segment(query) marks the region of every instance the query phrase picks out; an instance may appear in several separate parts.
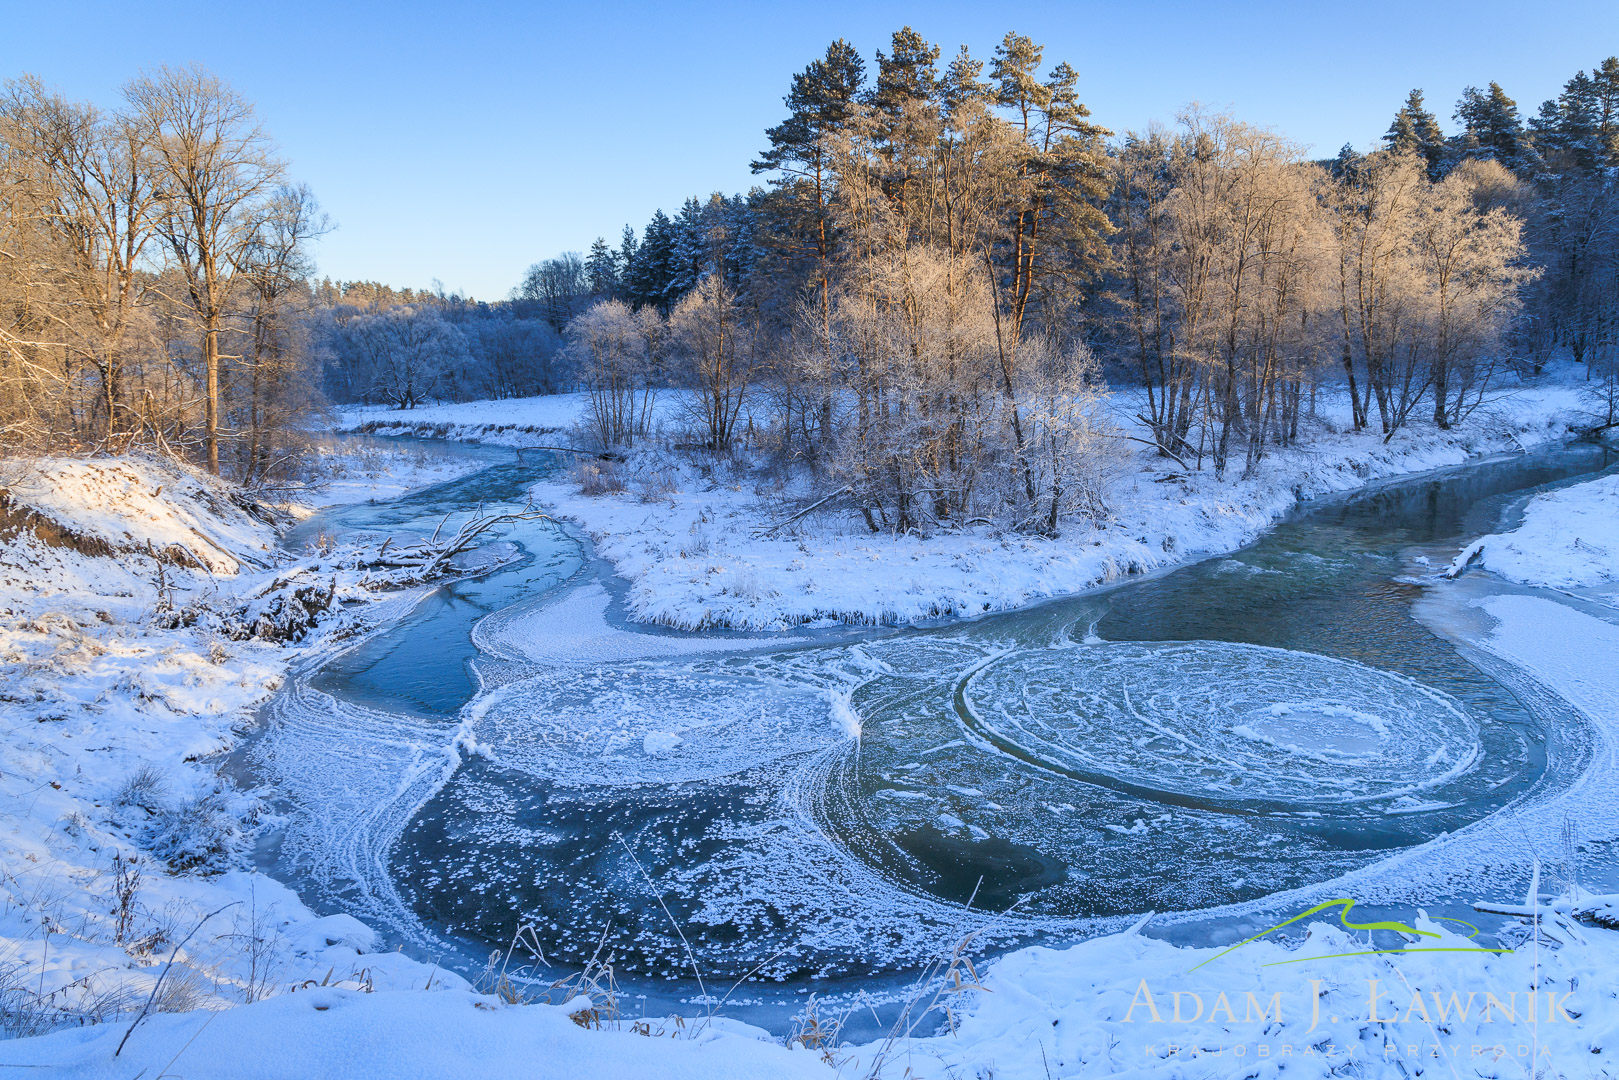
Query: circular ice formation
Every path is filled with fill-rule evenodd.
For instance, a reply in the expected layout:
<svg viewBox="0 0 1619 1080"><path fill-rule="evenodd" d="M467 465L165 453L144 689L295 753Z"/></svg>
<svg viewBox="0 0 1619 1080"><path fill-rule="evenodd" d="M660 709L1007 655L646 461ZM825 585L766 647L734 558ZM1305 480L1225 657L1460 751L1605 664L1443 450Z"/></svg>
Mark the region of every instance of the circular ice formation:
<svg viewBox="0 0 1619 1080"><path fill-rule="evenodd" d="M550 672L505 685L482 698L469 713L470 733L478 748L496 763L547 779L590 784L676 783L729 776L783 756L847 737L834 726L826 692L741 677L630 665Z"/></svg>
<svg viewBox="0 0 1619 1080"><path fill-rule="evenodd" d="M1005 654L976 669L961 685L958 702L969 724L1002 749L1080 778L1214 807L1275 808L1277 804L1345 804L1397 798L1444 785L1472 769L1481 754L1479 727L1453 698L1400 676L1325 656L1248 645L1199 641L1158 643L1110 643Z"/></svg>

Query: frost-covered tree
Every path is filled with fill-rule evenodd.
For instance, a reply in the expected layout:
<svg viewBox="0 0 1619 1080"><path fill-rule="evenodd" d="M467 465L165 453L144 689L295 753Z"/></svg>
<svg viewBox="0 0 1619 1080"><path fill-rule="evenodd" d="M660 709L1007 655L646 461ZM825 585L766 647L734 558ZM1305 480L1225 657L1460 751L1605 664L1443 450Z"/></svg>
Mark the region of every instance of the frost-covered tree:
<svg viewBox="0 0 1619 1080"><path fill-rule="evenodd" d="M513 293L513 298L535 305L555 331L561 333L569 322L586 304L594 291L585 261L577 252L565 252L557 257L544 260L531 266Z"/></svg>
<svg viewBox="0 0 1619 1080"><path fill-rule="evenodd" d="M656 390L647 339L641 317L620 301L602 300L574 319L568 326L566 352L589 396L586 424L590 439L603 451L629 447L646 434L651 422ZM656 315L648 310L647 317L655 319Z"/></svg>
<svg viewBox="0 0 1619 1080"><path fill-rule="evenodd" d="M1485 384L1512 316L1517 312L1521 285L1535 274L1521 265L1524 257L1523 222L1489 197L1490 189L1518 184L1502 164L1492 161L1466 161L1440 182L1426 189L1416 217L1413 241L1416 265L1426 300L1425 371L1433 402L1433 421L1443 429L1461 420L1480 401L1476 394Z"/></svg>
<svg viewBox="0 0 1619 1080"><path fill-rule="evenodd" d="M629 263L625 270L626 292L633 307L651 306L666 314L676 297L671 297L671 286L677 274L675 245L676 234L673 222L660 208L646 227Z"/></svg>
<svg viewBox="0 0 1619 1080"><path fill-rule="evenodd" d="M604 237L598 237L592 244L585 262L585 272L588 292L598 299L615 299L620 291L620 266L617 254L610 249Z"/></svg>
<svg viewBox="0 0 1619 1080"><path fill-rule="evenodd" d="M735 289L719 273L704 276L676 306L669 318L670 343L683 364L684 379L692 389L689 411L709 450L729 451L737 437L745 401L758 364L759 335L751 314L741 302Z"/></svg>
<svg viewBox="0 0 1619 1080"><path fill-rule="evenodd" d="M397 408L411 409L436 397L446 382L460 375L467 357L465 338L457 328L447 321L435 305L400 306L375 314L356 316L347 327L369 379L368 396Z"/></svg>

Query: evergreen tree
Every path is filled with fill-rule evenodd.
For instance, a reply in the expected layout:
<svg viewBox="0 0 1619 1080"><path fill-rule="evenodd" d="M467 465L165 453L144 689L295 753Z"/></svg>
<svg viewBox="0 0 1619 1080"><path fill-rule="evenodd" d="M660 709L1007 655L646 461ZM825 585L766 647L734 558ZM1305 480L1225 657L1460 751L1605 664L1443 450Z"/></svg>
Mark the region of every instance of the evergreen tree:
<svg viewBox="0 0 1619 1080"><path fill-rule="evenodd" d="M937 62L941 53L939 47L931 44L907 25L892 35L892 53L888 56L879 50L876 55L879 70L875 86L870 96L871 104L892 119L899 117L907 101L932 101L940 90Z"/></svg>
<svg viewBox="0 0 1619 1080"><path fill-rule="evenodd" d="M1558 97L1544 102L1529 125L1538 152L1554 172L1588 173L1602 164L1605 156L1598 144L1597 84L1582 71L1567 82Z"/></svg>
<svg viewBox="0 0 1619 1080"><path fill-rule="evenodd" d="M760 254L758 242L756 201L763 193L756 189L751 196L734 195L725 202L723 211L727 242L724 268L728 278L737 292L745 292L750 288Z"/></svg>
<svg viewBox="0 0 1619 1080"><path fill-rule="evenodd" d="M1435 116L1425 108L1423 91L1414 88L1395 117L1384 137L1390 148L1398 152L1414 153L1424 158L1429 179L1433 181L1440 179L1444 172L1445 140Z"/></svg>
<svg viewBox="0 0 1619 1080"><path fill-rule="evenodd" d="M1510 169L1527 172L1534 165L1534 156L1520 120L1516 103L1508 97L1498 83L1492 81L1485 92L1471 86L1465 89L1456 109L1455 118L1464 126L1459 141L1462 156L1496 160Z"/></svg>
<svg viewBox="0 0 1619 1080"><path fill-rule="evenodd" d="M753 173L780 172L788 175L812 178L823 173L828 163L827 138L846 123L861 92L864 81L864 62L855 49L841 38L829 44L824 57L811 62L804 71L794 76L791 87L784 101L790 111L788 118L765 133L770 145L752 164Z"/></svg>
<svg viewBox="0 0 1619 1080"><path fill-rule="evenodd" d="M829 45L825 54L794 76L785 103L790 111L788 118L765 133L770 145L751 165L754 173L775 172L771 193L760 200L767 236L754 236L750 218L750 244L769 243L796 262L808 264L815 283L824 336L830 336L830 266L837 240L829 210L834 184L832 169L833 139L841 132L858 105L865 81L864 62L855 48L840 38Z"/></svg>
<svg viewBox="0 0 1619 1080"><path fill-rule="evenodd" d="M619 275L621 293L627 291L632 267L636 259L638 247L637 237L632 226L626 224L623 228L616 261Z"/></svg>
<svg viewBox="0 0 1619 1080"><path fill-rule="evenodd" d="M724 197L714 192L706 203L701 203L693 196L686 200L678 217L674 219L671 267L671 276L666 286L667 302L671 305L697 285L700 280L719 265L725 243L723 215Z"/></svg>
<svg viewBox="0 0 1619 1080"><path fill-rule="evenodd" d="M1364 156L1357 151L1351 143L1346 142L1333 159L1325 159L1319 162L1334 178L1340 181L1353 180L1364 161ZM1411 149L1410 145L1394 144L1391 148L1402 151L1407 151ZM1401 121L1397 115L1396 126Z"/></svg>
<svg viewBox="0 0 1619 1080"><path fill-rule="evenodd" d="M947 117L952 117L964 106L970 102L983 100L989 97L990 89L981 79L984 64L970 56L967 46L963 45L956 56L948 66L941 84L941 92Z"/></svg>
<svg viewBox="0 0 1619 1080"><path fill-rule="evenodd" d="M628 291L631 302L637 309L651 304L666 314L670 306L669 287L675 276L675 246L676 232L674 222L659 208L647 226L636 250L629 276Z"/></svg>
<svg viewBox="0 0 1619 1080"><path fill-rule="evenodd" d="M1619 167L1619 57L1608 57L1592 74L1594 89L1593 98L1596 127L1596 142L1608 167Z"/></svg>
<svg viewBox="0 0 1619 1080"><path fill-rule="evenodd" d="M618 257L609 247L604 237L598 237L591 246L585 265L588 287L593 295L606 299L614 298L618 295L619 285L619 269Z"/></svg>
<svg viewBox="0 0 1619 1080"><path fill-rule="evenodd" d="M1039 80L1038 71L1044 48L1027 37L1009 32L996 49L991 68L991 80L995 87L997 103L1016 112L1026 132L1031 127L1036 113L1051 102L1051 91Z"/></svg>

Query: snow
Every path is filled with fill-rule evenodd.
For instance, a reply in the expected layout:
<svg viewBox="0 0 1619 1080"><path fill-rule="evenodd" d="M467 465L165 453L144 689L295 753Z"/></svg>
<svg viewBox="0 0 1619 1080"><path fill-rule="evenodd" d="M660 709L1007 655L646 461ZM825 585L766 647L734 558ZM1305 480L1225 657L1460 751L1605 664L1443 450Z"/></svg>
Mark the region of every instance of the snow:
<svg viewBox="0 0 1619 1080"><path fill-rule="evenodd" d="M43 459L11 465L4 479L8 513L0 547L0 1036L66 1029L0 1043L0 1069L41 1067L62 1076L483 1076L492 1071L545 1075L737 1077L830 1075L817 1054L790 1051L736 1021L651 1022L646 1032L585 1030L576 1020L580 1004L515 1006L472 990L463 977L381 946L377 933L348 914L316 915L284 884L240 867L242 831L262 809L255 794L233 791L211 763L253 722L255 709L283 683L289 666L331 647L331 638L366 625L346 617L291 649L257 641L225 641L197 627L167 627L153 616L160 553L169 584L179 595L219 608L269 578L275 531L217 481L182 467L150 460ZM164 837L205 864L173 873L149 850ZM113 1055L147 997L160 985L156 1006L119 1057ZM118 866L133 865L139 876L120 927ZM418 592L374 603L383 618L408 611ZM647 752L679 750L678 736L662 732ZM407 467L396 491L436 473Z"/></svg>
<svg viewBox="0 0 1619 1080"><path fill-rule="evenodd" d="M459 440L494 445L520 447L558 441L550 437L577 423L587 406L589 395L577 393L432 405L403 410L377 406L357 406L340 411L336 430L385 436L398 435Z"/></svg>
<svg viewBox="0 0 1619 1080"><path fill-rule="evenodd" d="M263 565L273 544L274 531L265 521L251 516L224 485L212 484L180 467L149 461L100 461L65 459L19 460L8 462L3 483L13 504L61 524L82 540L94 541L111 554L145 553L150 547L177 554L179 561L201 566L214 573L232 575L246 565Z"/></svg>
<svg viewBox="0 0 1619 1080"><path fill-rule="evenodd" d="M1182 948L1132 932L1101 937L1061 951L1035 946L1007 956L990 968L951 1033L849 1049L844 1074L861 1076L876 1063L880 1077L988 1076L1003 1080L1109 1076L1246 1080L1253 1077L1525 1077L1531 1060L1553 1077L1612 1077L1619 1054L1619 1005L1610 978L1619 960L1619 933L1587 928L1556 932L1579 939L1561 948L1526 943L1504 956L1481 951L1456 923L1415 919L1404 951L1370 956L1367 936L1334 926L1327 912L1289 947L1270 938L1232 950ZM1536 1018L1527 1016L1530 989L1535 988ZM1375 948L1396 948L1380 938Z"/></svg>
<svg viewBox="0 0 1619 1080"><path fill-rule="evenodd" d="M1557 368L1537 381L1503 390L1451 432L1414 422L1385 444L1379 434L1349 432L1347 398L1329 389L1318 397L1316 427L1300 448L1272 452L1253 478L1216 480L1210 470L1187 472L1135 443L1122 455L1109 498L1114 517L1093 526L1073 525L1057 540L1014 535L982 527L928 536L873 534L852 514L818 513L790 528L760 536L812 496L802 477L784 484L761 474L654 454L639 455L623 469L626 491L590 496L563 477L534 485L535 498L581 526L620 576L632 583L626 603L634 619L687 630L722 628L773 632L797 626L898 623L984 614L1073 593L1244 546L1299 502L1562 439L1588 420L1589 406L1569 371ZM587 394L567 394L394 409L360 406L340 413L340 431L446 438L517 447L556 443L585 414ZM668 390L656 401L657 424L666 432L678 430L686 411L681 393ZM1128 432L1139 403L1127 392L1115 395L1111 410Z"/></svg>
<svg viewBox="0 0 1619 1080"><path fill-rule="evenodd" d="M760 1038L764 1034L734 1023L706 1025L694 1035L672 1028L681 1038L643 1036L626 1031L590 1031L573 1019L591 1003L585 999L556 1005L508 1005L498 998L455 989L435 993L375 992L316 986L229 1011L153 1017L137 1029L118 1058L113 1053L130 1025L122 1023L72 1030L22 1042L0 1043L0 1068L48 1068L51 1077L113 1080L160 1075L244 1080L330 1077L444 1080L497 1076L578 1077L593 1080L755 1080L759 1078L826 1080L834 1075L814 1053L790 1051Z"/></svg>
<svg viewBox="0 0 1619 1080"><path fill-rule="evenodd" d="M1453 565L1452 575L1478 556L1486 569L1512 581L1526 584L1568 588L1605 586L1619 580L1619 473L1535 496L1526 506L1522 524L1510 532L1482 537L1464 550Z"/></svg>
<svg viewBox="0 0 1619 1080"><path fill-rule="evenodd" d="M349 440L323 442L317 445L310 465L317 479L310 489L288 492L300 502L312 508L391 499L408 492L454 479L484 467L488 462L470 454L447 452L438 449L394 445L378 440L360 443Z"/></svg>

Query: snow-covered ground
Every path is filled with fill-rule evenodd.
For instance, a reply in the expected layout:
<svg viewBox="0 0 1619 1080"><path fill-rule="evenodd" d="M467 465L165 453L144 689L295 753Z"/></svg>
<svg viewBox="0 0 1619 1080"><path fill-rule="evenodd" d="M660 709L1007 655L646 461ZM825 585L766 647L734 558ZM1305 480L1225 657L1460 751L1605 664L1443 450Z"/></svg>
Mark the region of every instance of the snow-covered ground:
<svg viewBox="0 0 1619 1080"><path fill-rule="evenodd" d="M1511 531L1482 537L1462 552L1452 567L1457 573L1476 557L1489 570L1507 579L1525 584L1569 588L1598 588L1619 581L1619 475L1610 475L1537 496L1525 507L1523 524Z"/></svg>
<svg viewBox="0 0 1619 1080"><path fill-rule="evenodd" d="M0 1027L28 1027L24 996L33 998L35 1021L51 1023L116 1011L148 993L162 961L187 934L197 931L180 955L187 966L164 986L173 1006L249 1000L271 986L312 977L351 981L363 968L384 986L426 985L432 970L395 954L358 959L372 936L352 920L315 918L286 888L265 877L235 871L208 877L170 874L170 867L229 871L256 802L223 783L204 759L227 748L280 680L293 651L259 640L229 640L206 628L181 625L166 608L225 608L244 590L268 576L276 531L225 486L182 468L152 461L49 460L5 465L0 551L0 865Z"/></svg>
<svg viewBox="0 0 1619 1080"><path fill-rule="evenodd" d="M377 594L357 587L355 574L334 578L338 604L353 603L293 646L221 634L216 618L283 574L270 515L224 485L182 467L150 460L43 459L0 466L0 1040L0 1069L57 1066L63 1075L126 1076L469 1076L551 1062L599 1076L790 1076L821 1069L813 1055L792 1055L745 1026L723 1021L680 1043L584 1031L565 1011L541 1005L505 1011L499 999L473 993L465 978L379 946L377 934L347 914L316 916L284 885L244 867L244 845L261 803L220 777L211 761L241 736L291 665L409 609L421 591ZM398 456L404 476L361 477L382 493L472 466L418 467ZM113 1051L150 1000L151 1013L116 1059Z"/></svg>
<svg viewBox="0 0 1619 1080"><path fill-rule="evenodd" d="M339 413L337 430L393 437L400 435L479 442L491 445L519 447L557 441L554 437L576 423L587 406L588 396L580 393L497 400L487 400L423 406L403 411L379 406L353 406ZM664 395L661 411L667 413L674 403L674 395Z"/></svg>
<svg viewBox="0 0 1619 1080"><path fill-rule="evenodd" d="M483 467L486 462L469 454L435 452L384 440L358 441L351 438L346 440L328 439L317 442L307 464L313 480L288 491L271 493L288 500L288 508L299 515L324 506L386 500L414 490L453 479Z"/></svg>
<svg viewBox="0 0 1619 1080"><path fill-rule="evenodd" d="M881 1054L883 1077L1137 1077L1247 1080L1256 1077L1613 1077L1619 1067L1619 1005L1611 976L1619 962L1619 932L1577 926L1565 917L1547 912L1540 946L1529 938L1505 955L1482 950L1461 925L1418 917L1394 943L1337 926L1335 908L1288 929L1298 932L1289 946L1265 939L1232 950L1181 948L1132 932L1095 939L1064 950L1031 947L1004 957L988 971L974 1005L949 1032L888 1047L878 1044L849 1049L848 1075L863 1076Z"/></svg>

